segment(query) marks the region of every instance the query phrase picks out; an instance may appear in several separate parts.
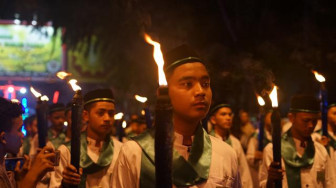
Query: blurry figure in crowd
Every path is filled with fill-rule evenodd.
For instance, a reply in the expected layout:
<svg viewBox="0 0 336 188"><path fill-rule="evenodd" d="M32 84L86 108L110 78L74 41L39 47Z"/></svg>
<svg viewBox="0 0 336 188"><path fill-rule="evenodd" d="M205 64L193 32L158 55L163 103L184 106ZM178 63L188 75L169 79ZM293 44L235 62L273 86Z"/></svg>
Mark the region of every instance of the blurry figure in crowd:
<svg viewBox="0 0 336 188"><path fill-rule="evenodd" d="M230 134L230 130L232 126L232 120L234 115L232 111L230 104L220 103L214 105L209 114L210 115L210 119L209 119L214 128L210 133L210 135L214 136L222 140L231 146L235 151L237 155L240 174L241 176L242 187L251 188L253 187L253 183L249 168L246 157L240 142L237 138Z"/></svg>

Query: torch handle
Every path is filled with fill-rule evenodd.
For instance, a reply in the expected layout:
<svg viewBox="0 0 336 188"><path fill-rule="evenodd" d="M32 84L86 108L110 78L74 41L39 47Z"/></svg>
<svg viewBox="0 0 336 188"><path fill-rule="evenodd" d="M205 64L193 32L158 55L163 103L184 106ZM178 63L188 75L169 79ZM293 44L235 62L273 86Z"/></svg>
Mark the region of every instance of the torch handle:
<svg viewBox="0 0 336 188"><path fill-rule="evenodd" d="M123 141L123 137L125 136L124 130L122 126L122 124L123 120L121 118L120 120L116 120L116 127L117 125L116 129L118 137L118 139L121 143Z"/></svg>
<svg viewBox="0 0 336 188"><path fill-rule="evenodd" d="M146 107L144 108L146 121L147 127L147 129L151 129L152 125L151 116L150 111L148 107Z"/></svg>
<svg viewBox="0 0 336 188"><path fill-rule="evenodd" d="M264 143L263 144L264 136L264 115L262 114L260 114L259 118L260 118L259 122L259 126L258 129L259 127L258 142L258 151L263 151Z"/></svg>
<svg viewBox="0 0 336 188"><path fill-rule="evenodd" d="M281 169L281 122L280 113L278 109L279 108L273 108L272 117L271 115L272 129L272 134L273 152L273 161L278 163L279 164L278 168ZM283 181L279 180L275 182L275 187L277 188L281 188L282 186L282 182Z"/></svg>
<svg viewBox="0 0 336 188"><path fill-rule="evenodd" d="M38 135L38 140L39 148L43 148L46 144L47 132L47 121L48 109L48 105L46 102L42 101L38 101L36 108L37 119Z"/></svg>
<svg viewBox="0 0 336 188"><path fill-rule="evenodd" d="M159 95L157 101L156 107L155 128L155 166L156 188L172 188L172 165L173 143L173 135L172 112L172 108L168 94L168 88L159 88Z"/></svg>
<svg viewBox="0 0 336 188"><path fill-rule="evenodd" d="M328 120L327 115L328 111L327 107L328 108L327 91L324 89L321 90L322 100L322 112L321 116L322 122L322 135L324 136L328 136L328 127L327 129L328 124Z"/></svg>
<svg viewBox="0 0 336 188"><path fill-rule="evenodd" d="M71 163L78 171L80 166L80 164L79 166L80 158L80 142L81 118L81 106L78 104L74 103L72 106L72 112L71 117L72 121L71 128Z"/></svg>

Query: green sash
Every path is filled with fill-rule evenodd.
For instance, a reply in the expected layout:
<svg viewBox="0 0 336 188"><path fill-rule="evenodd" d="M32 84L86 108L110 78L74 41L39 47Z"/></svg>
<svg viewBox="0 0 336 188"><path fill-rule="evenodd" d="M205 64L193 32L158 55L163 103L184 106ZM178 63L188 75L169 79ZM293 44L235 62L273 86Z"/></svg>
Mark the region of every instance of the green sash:
<svg viewBox="0 0 336 188"><path fill-rule="evenodd" d="M306 147L303 155L302 157L298 157L294 141L291 134L291 129L290 129L282 136L281 145L281 152L283 159L285 163L286 173L288 185L289 188L296 188L301 187L301 182L300 169L308 167L312 165L314 161L315 149L314 144L311 138L308 141L307 147Z"/></svg>
<svg viewBox="0 0 336 188"><path fill-rule="evenodd" d="M52 143L56 150L60 145L61 145L65 143L65 140L66 136L64 132L61 132L58 136L54 138L53 133L52 135L52 131L53 130L49 129L48 134L48 140Z"/></svg>
<svg viewBox="0 0 336 188"><path fill-rule="evenodd" d="M329 140L329 146L333 148L335 151L336 149L336 140L332 137L329 135L328 134Z"/></svg>
<svg viewBox="0 0 336 188"><path fill-rule="evenodd" d="M23 141L23 154L28 155L29 155L30 150L31 146L30 141L30 136L28 136L24 138Z"/></svg>
<svg viewBox="0 0 336 188"><path fill-rule="evenodd" d="M173 155L173 167L172 171L173 175L173 184L179 187L183 187L195 185L203 182L208 179L211 160L212 150L210 137L202 127L203 126L199 126L196 130L194 140L191 149L190 156L187 162L174 148ZM140 178L140 188L148 188L155 187L155 166L154 135L154 131L150 131L133 138L140 146L142 149L141 167Z"/></svg>
<svg viewBox="0 0 336 188"><path fill-rule="evenodd" d="M108 136L103 145L102 150L96 163L92 161L92 159L88 156L87 151L87 136L86 132L82 132L80 139L81 140L80 153L80 167L83 168L83 172L82 179L80 185L80 187L85 187L86 178L87 174L91 174L99 171L104 169L109 166L112 160L113 156L113 151L114 149L112 137ZM71 152L71 142L64 143Z"/></svg>
<svg viewBox="0 0 336 188"><path fill-rule="evenodd" d="M223 139L223 141L230 145L232 148L232 141L230 137L230 134L226 140ZM209 133L209 135L216 137L215 134L215 132L213 128Z"/></svg>

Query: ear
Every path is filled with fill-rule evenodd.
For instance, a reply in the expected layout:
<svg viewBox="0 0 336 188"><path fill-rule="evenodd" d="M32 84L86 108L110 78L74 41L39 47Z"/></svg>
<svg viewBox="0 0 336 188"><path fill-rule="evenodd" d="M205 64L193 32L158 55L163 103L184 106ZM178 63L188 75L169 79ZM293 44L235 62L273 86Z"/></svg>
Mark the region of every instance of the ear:
<svg viewBox="0 0 336 188"><path fill-rule="evenodd" d="M213 125L216 125L216 120L214 116L211 116L209 120L211 121L209 122Z"/></svg>
<svg viewBox="0 0 336 188"><path fill-rule="evenodd" d="M296 115L292 113L288 113L288 117L291 123L293 123L295 116Z"/></svg>
<svg viewBox="0 0 336 188"><path fill-rule="evenodd" d="M87 110L83 110L82 116L84 121L84 122L88 122L89 120L89 112Z"/></svg>
<svg viewBox="0 0 336 188"><path fill-rule="evenodd" d="M5 132L3 130L0 134L0 143L5 144L6 144L5 136Z"/></svg>

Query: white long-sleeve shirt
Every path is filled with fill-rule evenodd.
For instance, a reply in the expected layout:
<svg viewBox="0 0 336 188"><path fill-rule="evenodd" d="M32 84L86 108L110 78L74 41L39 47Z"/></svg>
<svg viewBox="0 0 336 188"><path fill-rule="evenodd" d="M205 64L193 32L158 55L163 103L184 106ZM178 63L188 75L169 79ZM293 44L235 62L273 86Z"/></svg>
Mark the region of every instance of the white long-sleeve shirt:
<svg viewBox="0 0 336 188"><path fill-rule="evenodd" d="M234 150L227 144L221 140L212 136L210 136L212 147L211 165L210 166L209 177L207 181L201 184L195 185L190 187L208 188L225 187L241 187L240 182L240 176L238 170L238 163L236 154ZM112 184L114 188L139 188L140 172L141 164L142 150L138 144L134 141L127 141L122 147L118 158L116 162ZM187 160L189 156L188 147L182 144L183 140L183 136L175 133L174 145L174 149L183 157Z"/></svg>
<svg viewBox="0 0 336 188"><path fill-rule="evenodd" d="M111 187L112 175L113 169L120 150L122 144L116 139L111 137L112 139L114 148L113 153L113 157L109 167L99 171L91 174L87 174L86 183L86 187L95 188L101 187L104 188ZM66 166L70 165L71 155L70 151L65 145L61 145L58 149L60 152L60 157L61 155L59 166L55 167L55 172L51 175L50 184L50 188L60 187L63 178L62 173ZM103 142L99 143L100 147L96 147L96 141L88 137L87 138L88 143L87 146L87 153L93 162L97 162L99 158L103 144Z"/></svg>
<svg viewBox="0 0 336 188"><path fill-rule="evenodd" d="M244 152L240 142L237 138L232 135L229 135L229 139L230 138L232 143L232 147L235 151L237 155L238 159L238 165L241 178L242 187L247 188L251 188L253 187L253 183L247 160ZM223 138L219 135L215 133L215 137L219 138L219 139L223 140Z"/></svg>
<svg viewBox="0 0 336 188"><path fill-rule="evenodd" d="M328 165L328 154L324 146L314 141L315 153L313 166L305 168L301 168L300 172L301 180L301 187L312 187L317 188L330 187L334 187L332 178L330 172L331 172ZM273 160L273 156L272 143L270 143L264 148L263 155L263 160L259 172L260 187L266 187L267 180L268 174L268 168ZM284 174L282 184L282 188L287 188L288 186L287 179L285 171ZM325 177L324 181L319 181L317 177L319 174L325 174ZM282 168L286 171L284 161L282 158ZM296 147L300 145L299 143L296 143ZM295 140L294 138L294 142L298 142ZM299 151L298 149L297 147L297 151Z"/></svg>

